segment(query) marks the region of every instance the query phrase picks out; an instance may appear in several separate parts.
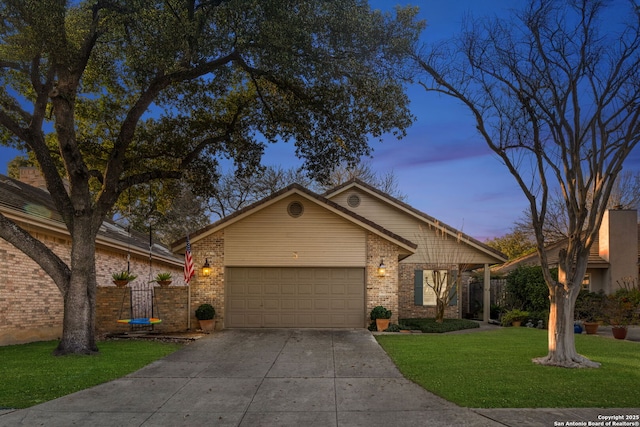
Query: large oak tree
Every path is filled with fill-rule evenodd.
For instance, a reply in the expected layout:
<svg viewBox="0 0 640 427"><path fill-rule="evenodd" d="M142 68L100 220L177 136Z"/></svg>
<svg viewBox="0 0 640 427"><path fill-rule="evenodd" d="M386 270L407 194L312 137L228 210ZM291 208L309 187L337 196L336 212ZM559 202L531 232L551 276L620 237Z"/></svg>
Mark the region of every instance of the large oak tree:
<svg viewBox="0 0 640 427"><path fill-rule="evenodd" d="M456 41L416 53L422 86L428 91L448 95L462 102L473 115L480 135L513 175L527 198L539 256L550 295L550 309L547 356L537 359L538 363L568 367L590 367L599 365L576 353L573 328L575 302L586 270L590 247L597 238L602 218L624 162L640 138L640 12L630 1L628 12L622 15L608 7L614 3L600 0L531 0L526 7L508 18L469 20L464 32ZM549 271L544 230L550 196L556 187L560 190L567 217L567 245L560 255L558 280L554 279Z"/></svg>
<svg viewBox="0 0 640 427"><path fill-rule="evenodd" d="M68 264L12 221L0 214L0 236L27 254L51 277L64 297L63 334L57 354L97 352L94 334L96 293L95 240L99 227L122 194L153 181L186 178L204 196L216 176L220 159L232 160L241 175L259 165L264 144L290 140L310 175L320 177L341 161L355 162L370 151L368 140L392 131L400 136L412 120L404 92L396 77L408 44L414 43L421 29L413 9L398 10L395 16L372 12L365 0L314 1L310 0L1 0L0 4L0 141L31 152L39 164L54 202L73 240Z"/></svg>

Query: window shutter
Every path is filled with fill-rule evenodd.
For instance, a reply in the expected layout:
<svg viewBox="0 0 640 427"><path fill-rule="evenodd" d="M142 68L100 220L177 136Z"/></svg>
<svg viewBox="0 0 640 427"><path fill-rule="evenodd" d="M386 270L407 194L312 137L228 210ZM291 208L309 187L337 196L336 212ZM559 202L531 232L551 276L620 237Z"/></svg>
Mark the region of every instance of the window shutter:
<svg viewBox="0 0 640 427"><path fill-rule="evenodd" d="M414 304L421 306L423 305L423 270L414 270Z"/></svg>
<svg viewBox="0 0 640 427"><path fill-rule="evenodd" d="M457 288L458 272L454 270L450 271L452 283L449 296L450 297L450 301L449 305L452 306L456 306L457 304L457 300L458 296L456 292Z"/></svg>

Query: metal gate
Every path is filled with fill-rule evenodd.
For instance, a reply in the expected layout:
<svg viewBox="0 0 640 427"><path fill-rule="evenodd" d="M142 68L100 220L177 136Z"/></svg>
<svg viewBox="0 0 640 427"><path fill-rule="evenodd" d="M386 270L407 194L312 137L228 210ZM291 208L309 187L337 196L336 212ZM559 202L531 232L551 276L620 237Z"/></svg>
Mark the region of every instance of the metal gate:
<svg viewBox="0 0 640 427"><path fill-rule="evenodd" d="M129 283L131 289L130 296L131 318L145 318L160 317L157 308L154 303L154 282L139 281ZM135 331L146 330L153 330L153 325L136 325L132 324L131 329Z"/></svg>

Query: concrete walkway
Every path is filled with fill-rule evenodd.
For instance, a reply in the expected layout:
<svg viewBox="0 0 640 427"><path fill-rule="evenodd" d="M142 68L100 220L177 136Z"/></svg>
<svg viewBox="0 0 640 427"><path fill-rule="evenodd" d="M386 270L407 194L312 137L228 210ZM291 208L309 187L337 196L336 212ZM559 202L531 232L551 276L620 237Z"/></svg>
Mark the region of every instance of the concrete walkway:
<svg viewBox="0 0 640 427"><path fill-rule="evenodd" d="M554 422L583 421L599 421L599 415L640 414L640 410L574 409L475 410L459 407L426 391L403 377L368 330L272 330L226 330L198 340L175 353L123 378L26 409L6 412L0 416L0 426L202 426L369 426L373 425L408 426L553 426Z"/></svg>

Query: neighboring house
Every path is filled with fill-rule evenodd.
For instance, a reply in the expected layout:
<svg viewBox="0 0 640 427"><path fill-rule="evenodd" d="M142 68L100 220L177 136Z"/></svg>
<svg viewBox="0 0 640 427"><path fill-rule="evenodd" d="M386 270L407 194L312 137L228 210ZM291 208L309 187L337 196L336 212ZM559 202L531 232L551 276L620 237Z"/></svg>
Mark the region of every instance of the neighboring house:
<svg viewBox="0 0 640 427"><path fill-rule="evenodd" d="M637 210L612 209L605 212L598 238L591 246L587 269L582 285L584 289L592 291L603 291L608 294L620 288L623 282L631 282L638 283L638 277L640 261L640 227L637 221ZM537 252L520 258L493 269L493 273L502 274L507 274L522 265L540 265ZM559 251L567 246L566 238L551 245L546 249L551 268L557 266Z"/></svg>
<svg viewBox="0 0 640 427"><path fill-rule="evenodd" d="M360 328L369 324L369 313L376 305L382 305L393 311L392 322L404 317L434 317L435 302L433 292L424 284L433 270L443 271L452 280L461 276L458 271L484 266L488 276L489 266L507 261L503 254L388 195L358 180L353 180L331 190L322 196L295 184L208 226L190 235L192 252L196 268L208 263L212 266L212 273L206 277L199 272L191 283L191 306L196 307L202 303L212 303L216 309L217 324L226 327L331 327ZM183 253L186 243L184 239L173 245L174 252ZM457 305L448 310L448 317L460 317ZM490 304L486 304L486 320Z"/></svg>
<svg viewBox="0 0 640 427"><path fill-rule="evenodd" d="M12 245L0 238L0 345L14 344L40 340L56 339L61 336L63 315L63 300L60 291L48 275L32 260ZM98 287L114 287L111 277L112 273L129 269L139 277L131 284L138 289L147 286L152 277L160 271L170 271L177 279L174 284L182 284L183 257L178 257L162 246L153 245L150 258L149 237L137 232L129 233L117 224L105 221L97 237L96 270ZM69 262L71 242L67 231L47 192L33 169L29 168L22 171L22 175L27 177L31 185L0 175L0 212L17 223L24 229L44 243L65 261ZM120 305L122 292L118 292L114 297ZM117 319L113 317L114 326Z"/></svg>

